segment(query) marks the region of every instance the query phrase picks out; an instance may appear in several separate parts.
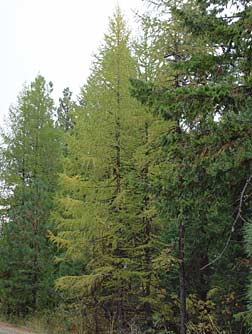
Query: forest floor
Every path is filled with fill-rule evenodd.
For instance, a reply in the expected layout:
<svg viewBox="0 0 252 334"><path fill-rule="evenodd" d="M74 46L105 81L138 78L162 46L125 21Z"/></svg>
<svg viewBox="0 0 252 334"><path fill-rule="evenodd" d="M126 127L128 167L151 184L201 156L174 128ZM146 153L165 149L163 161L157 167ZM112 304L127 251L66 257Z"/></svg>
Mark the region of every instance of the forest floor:
<svg viewBox="0 0 252 334"><path fill-rule="evenodd" d="M27 328L23 327L17 327L13 325L6 323L0 322L0 334L36 334L36 333Z"/></svg>

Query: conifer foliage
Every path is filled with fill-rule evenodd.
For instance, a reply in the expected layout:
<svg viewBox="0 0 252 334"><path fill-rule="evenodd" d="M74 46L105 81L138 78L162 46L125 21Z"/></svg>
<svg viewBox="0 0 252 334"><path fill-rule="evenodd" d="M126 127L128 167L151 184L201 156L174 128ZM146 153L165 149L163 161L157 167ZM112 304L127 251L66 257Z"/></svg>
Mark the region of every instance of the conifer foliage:
<svg viewBox="0 0 252 334"><path fill-rule="evenodd" d="M152 222L152 216L146 181L148 172L147 163L143 162L148 136L148 124L153 117L130 95L130 83L129 79L136 76L136 63L130 52L129 37L121 12L118 8L110 23L110 28L100 52L96 57L91 75L87 84L83 89L83 106L76 115L76 126L67 138L69 153L64 174L60 176L61 194L58 200L58 209L55 214L58 218L58 234L51 239L56 243L66 249L66 258L83 262L83 275L63 277L57 281L58 288L77 294L81 300L86 316L91 322L91 332L99 333L102 328L121 333L137 323L144 325L152 321L152 305L160 298L156 284L157 278L153 277L152 258L157 254L152 243L152 235L158 231L158 223ZM146 317L147 321L138 319Z"/></svg>
<svg viewBox="0 0 252 334"><path fill-rule="evenodd" d="M252 231L251 224L252 160L251 99L252 51L252 1L204 0L146 0L146 12L140 16L141 31L134 42L119 7L109 22L109 28L102 44L94 58L89 78L81 90L78 101L74 101L70 89L65 89L56 109L51 98L52 87L40 75L20 94L17 106L10 109L9 129L2 133L0 271L0 306L4 315L21 317L53 309L59 321L54 333L103 334L138 334L143 333L168 334L228 334L247 333L251 327L252 284L251 279Z"/></svg>
<svg viewBox="0 0 252 334"><path fill-rule="evenodd" d="M19 97L17 106L11 109L9 117L10 127L3 137L4 144L1 152L2 160L1 176L4 190L4 196L2 203L3 219L1 229L1 258L0 262L1 272L0 284L1 288L1 300L3 307L3 311L9 315L22 315L49 307L53 300L53 275L54 269L53 256L53 246L48 242L49 216L53 201L53 195L56 185L56 176L59 166L58 136L53 124L53 101L50 96L52 85L46 83L42 76L38 76L30 86L26 87Z"/></svg>
<svg viewBox="0 0 252 334"><path fill-rule="evenodd" d="M135 94L141 101L154 107L164 118L173 120L176 125L173 130L168 132L163 147L163 154L166 158L166 168L162 172L158 189L161 201L160 212L165 212L168 230L164 235L172 241L176 236L181 239L179 233L174 234L173 223L177 221L177 225L184 225L186 242L183 246L185 275L184 279L185 285L179 287L181 296L181 289L185 290L188 300L198 298L201 305L208 304L205 311L211 321L203 318L201 312L198 320L194 310L186 308L181 316L179 329L180 333L206 331L214 332L219 328L224 331L234 332L244 330L242 318L246 309L244 283L248 275L248 267L244 258L244 237L243 228L248 222L245 217L251 211L245 205L245 200L250 188L251 161L250 136L250 119L247 112L251 101L249 96L250 88L250 74L247 70L251 61L250 44L247 34L252 34L247 20L250 15L251 3L220 1L196 1L179 5L169 1L159 1L155 4L160 8L165 6L179 26L186 30L193 41L191 50L187 50L187 57L182 56L167 58L167 73L177 73L178 84L174 86L167 84L135 82ZM229 17L226 13L227 9L233 13ZM221 305L227 305L220 313ZM239 262L239 270L234 270ZM181 311L184 304L181 299ZM226 313L225 319L220 315ZM182 38L180 45L186 40ZM220 278L225 276L225 282Z"/></svg>

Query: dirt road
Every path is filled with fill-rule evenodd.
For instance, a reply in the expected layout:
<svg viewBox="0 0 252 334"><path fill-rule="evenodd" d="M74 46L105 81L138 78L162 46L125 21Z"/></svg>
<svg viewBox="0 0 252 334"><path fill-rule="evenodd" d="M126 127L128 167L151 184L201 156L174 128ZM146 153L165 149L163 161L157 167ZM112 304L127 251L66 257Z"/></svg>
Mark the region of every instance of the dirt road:
<svg viewBox="0 0 252 334"><path fill-rule="evenodd" d="M19 328L9 324L0 322L0 334L37 334L26 328Z"/></svg>

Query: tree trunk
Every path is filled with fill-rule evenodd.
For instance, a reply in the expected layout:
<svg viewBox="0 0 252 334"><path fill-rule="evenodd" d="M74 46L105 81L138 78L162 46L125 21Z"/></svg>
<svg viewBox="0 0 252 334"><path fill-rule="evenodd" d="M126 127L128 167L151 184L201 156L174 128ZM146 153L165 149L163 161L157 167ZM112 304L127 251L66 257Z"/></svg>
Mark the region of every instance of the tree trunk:
<svg viewBox="0 0 252 334"><path fill-rule="evenodd" d="M179 228L179 257L180 261L179 272L180 294L180 334L186 334L186 323L187 319L186 302L186 297L185 276L185 268L184 264L185 252L185 248L184 244L185 240L185 228L183 223L180 223Z"/></svg>
<svg viewBox="0 0 252 334"><path fill-rule="evenodd" d="M34 271L33 277L33 281L32 283L33 285L31 293L32 293L32 301L31 299L32 312L33 316L34 316L36 312L37 300L37 290L38 280L37 263L37 257L36 254L33 263L33 273Z"/></svg>
<svg viewBox="0 0 252 334"><path fill-rule="evenodd" d="M118 50L117 59L117 88L116 92L117 102L117 111L115 117L115 133L116 155L116 166L115 170L116 174L116 192L118 196L121 192L121 118L120 120L121 112L121 76L120 53L119 48L120 42L120 38L118 30L117 32L117 46ZM118 326L118 333L121 334L123 333L124 325L123 302L123 282L119 278L119 299L117 303ZM116 208L119 212L120 207Z"/></svg>

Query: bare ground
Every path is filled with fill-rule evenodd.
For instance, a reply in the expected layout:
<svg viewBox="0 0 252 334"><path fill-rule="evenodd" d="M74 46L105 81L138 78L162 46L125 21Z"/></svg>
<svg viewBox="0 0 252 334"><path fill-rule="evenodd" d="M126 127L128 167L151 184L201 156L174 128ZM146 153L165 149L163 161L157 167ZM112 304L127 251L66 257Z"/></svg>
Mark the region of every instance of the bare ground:
<svg viewBox="0 0 252 334"><path fill-rule="evenodd" d="M0 334L38 334L25 327L19 327L19 328L13 325L6 323L0 322Z"/></svg>

